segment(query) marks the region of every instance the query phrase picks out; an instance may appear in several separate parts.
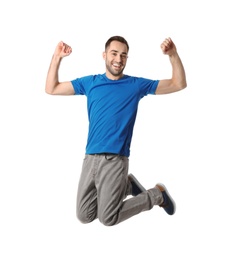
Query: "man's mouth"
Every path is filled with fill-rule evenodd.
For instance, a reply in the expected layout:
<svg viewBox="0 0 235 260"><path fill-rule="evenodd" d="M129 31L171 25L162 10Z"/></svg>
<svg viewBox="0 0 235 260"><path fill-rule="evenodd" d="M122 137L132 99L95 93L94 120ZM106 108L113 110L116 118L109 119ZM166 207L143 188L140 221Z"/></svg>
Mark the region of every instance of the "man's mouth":
<svg viewBox="0 0 235 260"><path fill-rule="evenodd" d="M119 64L115 63L111 64L116 68L120 68L123 67Z"/></svg>

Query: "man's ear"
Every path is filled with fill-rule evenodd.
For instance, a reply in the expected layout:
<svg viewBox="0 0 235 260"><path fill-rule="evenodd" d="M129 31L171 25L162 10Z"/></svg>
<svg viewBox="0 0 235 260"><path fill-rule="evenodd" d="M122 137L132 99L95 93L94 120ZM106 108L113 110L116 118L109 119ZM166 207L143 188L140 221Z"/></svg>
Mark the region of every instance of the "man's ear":
<svg viewBox="0 0 235 260"><path fill-rule="evenodd" d="M104 61L106 58L106 52L104 51L102 56L103 56Z"/></svg>

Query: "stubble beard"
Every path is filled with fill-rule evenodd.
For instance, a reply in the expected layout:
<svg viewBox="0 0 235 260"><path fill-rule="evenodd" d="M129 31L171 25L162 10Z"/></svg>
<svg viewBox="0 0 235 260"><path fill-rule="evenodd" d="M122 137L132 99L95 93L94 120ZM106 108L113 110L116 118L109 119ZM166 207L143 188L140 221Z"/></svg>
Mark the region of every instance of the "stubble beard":
<svg viewBox="0 0 235 260"><path fill-rule="evenodd" d="M125 67L124 67L119 71L115 71L114 68L113 70L111 66L113 65L110 65L106 64L106 68L110 73L110 74L114 76L118 76L122 75Z"/></svg>

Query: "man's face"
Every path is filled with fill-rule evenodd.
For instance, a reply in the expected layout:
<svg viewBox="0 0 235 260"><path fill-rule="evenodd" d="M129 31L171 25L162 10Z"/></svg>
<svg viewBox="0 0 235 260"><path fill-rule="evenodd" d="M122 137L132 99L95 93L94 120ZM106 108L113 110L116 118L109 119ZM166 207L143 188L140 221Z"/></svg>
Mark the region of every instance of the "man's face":
<svg viewBox="0 0 235 260"><path fill-rule="evenodd" d="M126 65L127 60L128 56L127 57L128 51L127 53L127 48L126 44L116 41L112 41L108 49L103 53L103 57L105 61L106 65L106 76L111 79L115 80L120 79L123 75L123 71Z"/></svg>

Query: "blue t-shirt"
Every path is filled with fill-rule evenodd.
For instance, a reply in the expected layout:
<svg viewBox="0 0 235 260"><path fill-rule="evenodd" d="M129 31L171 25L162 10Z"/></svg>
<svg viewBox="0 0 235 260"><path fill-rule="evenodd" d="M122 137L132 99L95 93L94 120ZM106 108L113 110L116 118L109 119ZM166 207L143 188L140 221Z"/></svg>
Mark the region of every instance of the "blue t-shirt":
<svg viewBox="0 0 235 260"><path fill-rule="evenodd" d="M156 89L159 81L124 75L120 80L111 80L107 78L105 74L99 74L82 77L71 81L76 95L87 95L87 106L89 122L89 129L86 150L86 154L107 153L113 153L129 157L130 153L130 147L137 110L140 99L149 94L155 94Z"/></svg>

